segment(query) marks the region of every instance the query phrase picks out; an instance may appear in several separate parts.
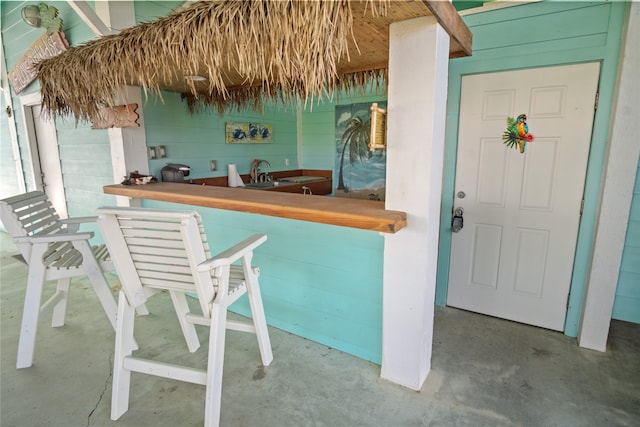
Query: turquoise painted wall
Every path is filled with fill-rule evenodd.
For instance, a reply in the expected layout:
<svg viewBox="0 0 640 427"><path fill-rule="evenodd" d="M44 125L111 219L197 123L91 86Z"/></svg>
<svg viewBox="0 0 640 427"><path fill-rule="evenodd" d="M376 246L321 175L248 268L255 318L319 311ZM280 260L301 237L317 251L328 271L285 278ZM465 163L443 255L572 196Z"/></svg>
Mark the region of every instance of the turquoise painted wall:
<svg viewBox="0 0 640 427"><path fill-rule="evenodd" d="M462 75L596 61L601 62L600 86L600 102L595 117L585 190L585 206L580 226L571 289L570 303L565 326L565 334L576 337L584 296L588 267L590 262L605 154L620 45L620 38L627 6L621 2L539 2L465 16L464 20L473 33L473 56L452 60L450 64L443 193L436 303L443 306L446 302L451 236L450 225L453 202L460 88Z"/></svg>
<svg viewBox="0 0 640 427"><path fill-rule="evenodd" d="M613 309L613 318L636 323L640 323L640 164L639 164L634 193L629 219L624 249L617 288L615 301Z"/></svg>
<svg viewBox="0 0 640 427"><path fill-rule="evenodd" d="M192 170L189 178L199 178L217 176L226 176L228 164L235 163L240 174L249 173L252 160L257 157L271 162L271 170L297 169L297 121L295 109L266 105L263 111L232 111L221 117L217 111L206 111L193 114L189 113L186 103L181 100L181 94L162 92L162 100L154 96L144 103L144 115L147 146L167 145L168 158L149 160L150 173L158 177L163 166L168 162L181 163L191 166ZM225 123L230 121L269 123L273 125L273 144L227 144L225 137ZM217 160L218 171L210 172L209 160ZM290 160L289 166L285 166L285 158Z"/></svg>
<svg viewBox="0 0 640 427"><path fill-rule="evenodd" d="M90 130L90 124L82 122L77 123L74 118L56 119L56 127L68 216L90 216L95 214L95 207L104 204L113 204L113 197L103 194L101 186L113 183L107 130ZM44 29L30 27L21 20L21 8L30 3L2 0L1 9L2 34L8 70L12 69L32 44L44 33ZM37 79L17 95L12 91L18 141L20 148L27 192L36 189L32 174L32 169L29 157L20 97L39 90L39 83ZM93 33L70 7L66 1L50 1L46 3L59 9L59 15L63 20L63 30L71 46L96 38ZM83 225L83 230L98 233L98 228L94 225ZM7 196L19 193L17 185L11 189L6 187ZM2 145L4 153L5 145L10 145L10 140L5 140L3 135Z"/></svg>
<svg viewBox="0 0 640 427"><path fill-rule="evenodd" d="M136 19L136 23L149 22L168 15L178 7L185 3L183 0L159 0L154 1L146 0L134 0L134 4Z"/></svg>
<svg viewBox="0 0 640 427"><path fill-rule="evenodd" d="M382 257L383 237L374 232L259 215L204 208L199 209L213 254L255 233L267 233L268 241L256 250L253 264L261 268L260 281L267 321L270 325L376 363L381 363L382 295ZM144 207L194 210L190 206L144 200ZM245 315L250 313L246 299L241 299L231 309Z"/></svg>

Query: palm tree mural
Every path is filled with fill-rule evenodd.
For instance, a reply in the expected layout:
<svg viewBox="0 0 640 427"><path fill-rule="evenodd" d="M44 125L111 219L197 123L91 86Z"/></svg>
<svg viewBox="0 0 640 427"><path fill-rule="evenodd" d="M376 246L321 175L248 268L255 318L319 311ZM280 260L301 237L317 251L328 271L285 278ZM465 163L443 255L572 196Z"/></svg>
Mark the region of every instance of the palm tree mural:
<svg viewBox="0 0 640 427"><path fill-rule="evenodd" d="M336 190L342 190L349 193L349 188L344 185L344 178L343 171L345 154L347 150L347 145L349 148L349 158L350 164L354 164L356 160L364 161L372 156L368 146L370 137L370 118L365 121L360 117L356 116L349 121L340 141L342 148L339 170L339 181Z"/></svg>

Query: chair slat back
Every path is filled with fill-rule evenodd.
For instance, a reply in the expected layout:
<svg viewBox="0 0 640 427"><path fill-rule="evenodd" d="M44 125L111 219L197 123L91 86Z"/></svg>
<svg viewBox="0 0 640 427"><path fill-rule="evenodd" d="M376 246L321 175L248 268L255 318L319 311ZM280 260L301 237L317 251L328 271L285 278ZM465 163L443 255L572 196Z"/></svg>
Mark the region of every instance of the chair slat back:
<svg viewBox="0 0 640 427"><path fill-rule="evenodd" d="M59 217L48 198L43 192L39 191L30 192L0 200L0 218L5 228L12 238L31 236L35 234L54 234L60 231L63 227ZM28 242L16 242L16 245L27 262L30 258L32 245Z"/></svg>
<svg viewBox="0 0 640 427"><path fill-rule="evenodd" d="M103 208L97 210L99 226L120 277L124 292L131 303L136 306L145 302L151 292L146 288L179 291L190 291L198 294L203 313L207 318L210 314L209 303L214 299L216 291L214 281L210 273L199 273L196 266L209 258L209 251L199 213L191 211L179 211L171 212L148 209L124 208Z"/></svg>

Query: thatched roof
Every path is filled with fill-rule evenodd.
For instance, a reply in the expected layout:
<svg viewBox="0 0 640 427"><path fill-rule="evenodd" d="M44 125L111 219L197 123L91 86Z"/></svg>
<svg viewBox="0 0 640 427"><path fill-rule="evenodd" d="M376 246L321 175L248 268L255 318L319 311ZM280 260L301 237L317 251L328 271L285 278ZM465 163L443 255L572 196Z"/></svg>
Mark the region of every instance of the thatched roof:
<svg viewBox="0 0 640 427"><path fill-rule="evenodd" d="M432 14L433 5L426 1L355 0L347 1L262 0L255 1L220 0L195 2L158 21L140 24L114 35L105 36L68 50L36 65L45 109L53 115L73 115L80 120L89 120L100 107L114 105L114 95L123 84L137 85L148 91L170 90L183 93L192 107L199 105L213 106L222 111L231 106L257 105L267 98L286 102L299 98L320 97L339 88L359 86L385 76L388 59L388 27L390 22ZM452 52L470 50L470 32L466 41L452 40ZM202 76L207 80L195 81L186 76Z"/></svg>

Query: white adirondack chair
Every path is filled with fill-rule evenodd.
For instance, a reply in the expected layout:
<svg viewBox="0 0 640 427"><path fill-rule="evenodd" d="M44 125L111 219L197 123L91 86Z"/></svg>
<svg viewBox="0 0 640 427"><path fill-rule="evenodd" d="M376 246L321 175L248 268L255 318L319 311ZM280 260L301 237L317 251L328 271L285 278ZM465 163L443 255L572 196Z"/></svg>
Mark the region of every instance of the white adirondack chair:
<svg viewBox="0 0 640 427"><path fill-rule="evenodd" d="M119 296L116 335L112 392L111 419L117 421L128 409L131 371L205 385L205 427L218 426L220 417L223 365L226 329L256 333L263 366L269 365L273 358L258 281L259 269L251 266L253 250L267 240L266 235L256 234L211 258L199 213L191 212L128 208L99 208L97 212L99 217L98 222L123 286ZM194 324L210 326L207 370L165 363L133 356L134 308L164 290L169 292L189 351L194 353L200 346ZM248 293L253 319L253 323L227 321L227 307L244 294ZM191 313L185 292L197 294L200 314Z"/></svg>
<svg viewBox="0 0 640 427"><path fill-rule="evenodd" d="M0 200L0 219L29 266L29 270L17 356L17 368L28 368L33 364L35 343L39 314L52 308L52 328L64 325L69 290L71 278L87 275L111 324L115 330L117 305L102 271L114 270L105 245L90 247L89 240L94 234L90 232L77 232L81 223L95 221L95 217L60 219L46 195L39 191L35 191ZM57 291L40 307L45 281L57 280Z"/></svg>

